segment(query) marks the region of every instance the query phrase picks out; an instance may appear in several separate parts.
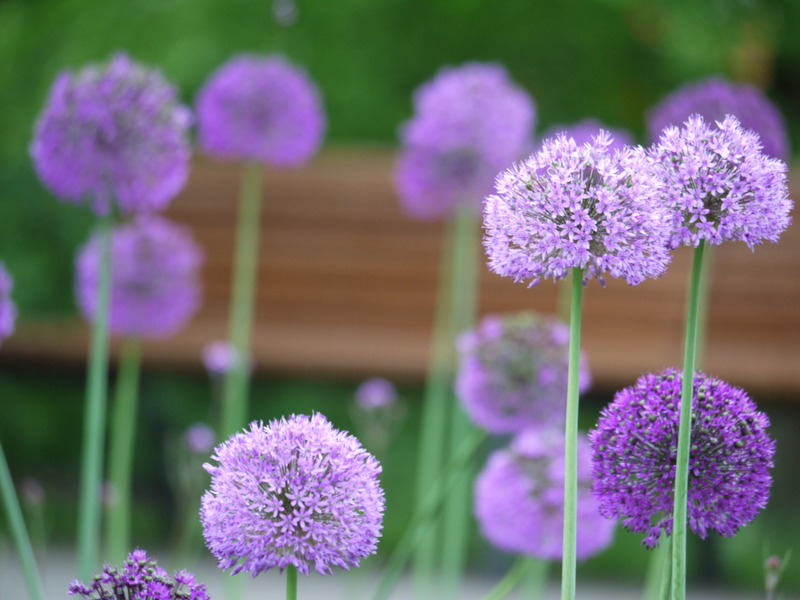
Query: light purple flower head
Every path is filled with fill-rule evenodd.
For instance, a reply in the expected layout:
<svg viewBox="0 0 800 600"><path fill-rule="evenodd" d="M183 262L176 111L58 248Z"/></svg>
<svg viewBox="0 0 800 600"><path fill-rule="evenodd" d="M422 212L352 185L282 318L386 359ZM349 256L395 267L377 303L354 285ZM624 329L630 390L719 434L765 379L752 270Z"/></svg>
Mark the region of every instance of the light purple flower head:
<svg viewBox="0 0 800 600"><path fill-rule="evenodd" d="M718 77L714 77L690 84L670 94L648 112L647 119L650 140L656 142L665 128L672 126L681 127L691 115L699 114L708 122L721 121L729 114L735 116L740 122L743 128L754 131L759 137L763 146L763 152L773 158L787 160L789 153L789 141L783 117L780 112L759 89L747 84L735 84Z"/></svg>
<svg viewBox="0 0 800 600"><path fill-rule="evenodd" d="M213 428L204 423L195 423L186 429L184 433L184 440L188 448L192 453L200 455L207 455L213 448L216 442L216 434Z"/></svg>
<svg viewBox="0 0 800 600"><path fill-rule="evenodd" d="M0 342L11 335L14 330L17 313L17 309L11 298L11 292L13 288L13 281L2 262L0 262Z"/></svg>
<svg viewBox="0 0 800 600"><path fill-rule="evenodd" d="M462 66L442 69L435 77L417 90L414 96L414 117L403 126L400 134L403 150L396 167L395 183L403 205L411 216L427 219L449 216L462 205L479 209L481 200L490 190L495 174L521 156L528 143L535 120L535 106L529 95L511 81L504 68L495 64L468 63Z"/></svg>
<svg viewBox="0 0 800 600"><path fill-rule="evenodd" d="M534 313L521 313L503 317L495 315L487 315L475 329L462 334L457 343L460 356L460 362L455 381L456 392L467 414L476 425L496 434L519 432L523 429L564 425L566 406L569 339L569 327L554 317L543 317ZM590 378L585 356L581 355L579 388L581 392L589 388Z"/></svg>
<svg viewBox="0 0 800 600"><path fill-rule="evenodd" d="M204 365L209 375L216 377L224 376L230 370L238 366L241 360L240 353L232 343L224 340L219 340L210 343L204 348L202 357ZM251 373L254 368L254 360L251 354L247 366Z"/></svg>
<svg viewBox="0 0 800 600"><path fill-rule="evenodd" d="M53 193L65 200L80 203L88 201L98 213L106 213L113 201L125 215L162 210L183 187L188 175L191 152L188 139L188 129L191 123L191 112L179 103L176 90L158 72L133 62L124 54L118 54L107 63L89 66L76 74L65 72L58 76L46 105L36 124L34 137L30 150L39 177Z"/></svg>
<svg viewBox="0 0 800 600"><path fill-rule="evenodd" d="M649 152L661 168L661 174L666 183L664 190L666 204L672 218L673 230L668 244L672 249L682 245L698 246L701 239L712 246L727 241L743 240L751 249L765 240L776 242L792 220L788 215L794 205L788 195L786 163L763 154L756 134L741 127L737 119L730 115L712 127L695 114L680 128L669 126Z"/></svg>
<svg viewBox="0 0 800 600"><path fill-rule="evenodd" d="M112 265L110 311L110 330L115 334L148 337L163 337L171 335L188 322L200 305L199 270L202 259L202 251L193 240L188 229L156 216L142 216L131 223L113 229L111 241L111 259ZM96 290L100 259L100 245L96 234L82 249L77 259L76 294L80 308L87 320L93 321L96 310Z"/></svg>
<svg viewBox="0 0 800 600"><path fill-rule="evenodd" d="M118 569L111 565L106 564L100 574L94 576L89 585L75 579L71 584L67 593L80 596L85 600L108 600L112 599L149 600L210 600L204 585L197 582L194 575L186 571L176 572L172 578L150 558L143 550L137 549L130 553L122 568Z"/></svg>
<svg viewBox="0 0 800 600"><path fill-rule="evenodd" d="M603 274L625 279L631 285L662 275L670 258L665 244L669 233L667 216L659 195L660 183L643 148L638 147L610 153L611 138L607 132L602 132L589 143L579 145L572 139L562 135L544 141L540 151L497 176L495 193L484 201L484 244L492 272L521 281L530 279L533 286L542 278L563 279L574 268L582 268L585 280L596 277L604 283Z"/></svg>
<svg viewBox="0 0 800 600"><path fill-rule="evenodd" d="M392 383L384 378L376 377L364 380L355 391L355 403L361 410L371 411L387 407L395 403L398 398L397 391Z"/></svg>
<svg viewBox="0 0 800 600"><path fill-rule="evenodd" d="M321 145L326 125L325 115L319 92L308 76L279 56L242 55L233 58L212 74L199 93L196 106L199 144L203 151L212 156L222 159L252 160L279 167L296 166L303 164L315 154Z"/></svg>
<svg viewBox="0 0 800 600"><path fill-rule="evenodd" d="M348 433L337 430L319 413L312 416L296 415L269 423L252 422L249 430L234 435L216 449L212 457L219 465L204 464L211 477L211 488L203 496L200 514L206 543L222 569L232 569L232 575L246 570L253 576L276 567L282 570L291 564L308 576L311 567L321 574L331 573L333 565L347 569L359 565L359 560L375 552L382 527L384 496L377 478L381 470L379 463Z"/></svg>
<svg viewBox="0 0 800 600"><path fill-rule="evenodd" d="M564 434L554 429L538 429L521 432L507 448L494 452L475 481L474 510L481 532L491 544L504 551L524 554L547 560L560 560L562 556L564 505ZM608 546L613 538L614 524L600 516L597 502L590 492L591 480L591 451L585 439L581 435L578 439L577 542L577 559L586 559Z"/></svg>
<svg viewBox="0 0 800 600"><path fill-rule="evenodd" d="M613 129L607 127L595 119L588 118L568 126L562 125L556 125L552 127L543 134L537 148L540 149L544 141L550 138L554 138L563 133L565 135L572 138L578 146L591 142L599 135L601 131L607 131L611 138L611 142L607 150L612 152L616 150L622 151L625 147L634 145L633 135L625 129Z"/></svg>
<svg viewBox="0 0 800 600"><path fill-rule="evenodd" d="M589 437L594 452L593 491L600 503L602 514L610 519L619 519L624 526L634 532L646 534L643 543L649 547L657 545L661 534L671 535L673 521L674 485L682 378L681 371L669 369L657 374L644 374L632 387L621 390L602 412L596 429L590 432ZM769 421L744 391L698 371L694 378L694 387L688 491L688 523L702 539L710 529L729 537L754 518L768 501L775 446L766 431Z"/></svg>

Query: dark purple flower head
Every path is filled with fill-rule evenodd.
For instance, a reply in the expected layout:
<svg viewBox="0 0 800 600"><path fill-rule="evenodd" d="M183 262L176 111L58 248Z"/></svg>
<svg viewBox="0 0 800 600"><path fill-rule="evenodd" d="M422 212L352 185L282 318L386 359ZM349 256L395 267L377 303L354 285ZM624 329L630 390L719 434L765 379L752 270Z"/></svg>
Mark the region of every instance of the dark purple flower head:
<svg viewBox="0 0 800 600"><path fill-rule="evenodd" d="M0 261L0 343L4 339L8 337L13 333L17 314L16 307L11 298L11 292L13 288L13 280L5 268L4 264Z"/></svg>
<svg viewBox="0 0 800 600"><path fill-rule="evenodd" d="M172 578L142 550L138 549L130 553L122 568L118 569L110 565L105 565L102 572L94 576L91 583L87 585L77 579L71 583L68 594L81 596L85 600L209 600L209 596L204 586L198 583L193 575L185 571L178 571Z"/></svg>
<svg viewBox="0 0 800 600"><path fill-rule="evenodd" d="M241 360L239 352L232 343L224 340L220 340L209 343L204 349L202 358L204 365L209 375L213 377L219 377L224 375L230 370L237 366ZM251 373L254 368L254 360L251 354L247 367Z"/></svg>
<svg viewBox="0 0 800 600"><path fill-rule="evenodd" d="M757 135L742 129L736 118L730 115L711 127L699 116L693 115L682 128L672 127L665 129L658 143L649 152L659 165L665 182L664 195L674 225L669 244L672 249L682 245L698 246L702 239L712 246L727 241L743 240L751 248L765 240L775 242L792 221L789 215L793 205L789 197L785 162L762 155Z"/></svg>
<svg viewBox="0 0 800 600"><path fill-rule="evenodd" d="M326 120L319 92L313 82L302 72L279 56L242 55L233 58L212 74L199 93L196 107L199 143L204 153L222 159L252 160L275 166L297 166L307 161L320 147L326 125Z"/></svg>
<svg viewBox="0 0 800 600"><path fill-rule="evenodd" d="M521 553L547 560L560 560L562 556L564 485L564 434L554 429L538 429L521 432L507 448L494 452L476 480L474 511L482 533L490 543L503 550L514 553ZM597 502L590 492L591 480L591 453L584 437L578 437L577 559L585 559L607 547L613 538L614 524L600 516Z"/></svg>
<svg viewBox="0 0 800 600"><path fill-rule="evenodd" d="M504 68L494 64L468 63L460 67L445 68L414 93L414 117L404 125L401 132L403 151L397 164L395 176L397 189L404 207L413 217L430 219L450 215L460 206L479 207L482 199L490 190L495 174L521 156L528 142L535 119L535 106L530 96L512 82Z"/></svg>
<svg viewBox="0 0 800 600"><path fill-rule="evenodd" d="M654 143L660 136L664 129L670 126L680 127L692 114L699 114L708 122L721 121L729 114L735 116L740 122L743 128L754 131L761 140L764 153L773 158L787 160L789 153L789 142L783 118L780 112L765 96L761 90L746 84L734 84L721 78L715 77L688 85L674 92L665 98L647 114L647 119L650 138Z"/></svg>
<svg viewBox="0 0 800 600"><path fill-rule="evenodd" d="M39 177L54 194L68 201L91 203L96 211L105 213L113 201L124 214L161 210L181 190L187 178L191 153L188 140L188 129L191 122L190 110L179 104L176 90L157 72L130 61L126 55L118 54L105 64L89 66L76 74L64 72L56 80L47 103L36 124L34 138L30 149Z"/></svg>
<svg viewBox="0 0 800 600"><path fill-rule="evenodd" d="M202 259L202 251L193 240L189 230L159 217L145 216L113 230L111 242L112 275L111 279L110 328L113 333L132 336L159 337L171 335L183 326L196 311L200 303L199 270ZM77 260L76 293L80 307L87 320L93 321L96 309L96 289L100 258L98 238L94 235L80 253Z"/></svg>
<svg viewBox="0 0 800 600"><path fill-rule="evenodd" d="M397 391L392 383L384 378L376 377L364 380L355 391L355 403L361 410L370 411L387 407L395 403L398 398Z"/></svg>
<svg viewBox="0 0 800 600"><path fill-rule="evenodd" d="M518 432L532 427L555 426L563 425L566 407L569 337L569 328L555 317L543 317L533 313L521 313L503 317L487 315L475 329L465 333L458 340L460 362L455 381L455 388L465 410L476 425L496 434ZM580 374L580 391L584 391L589 387L590 379L585 359L582 355Z"/></svg>
<svg viewBox="0 0 800 600"><path fill-rule="evenodd" d="M638 284L646 278L661 276L670 258L666 248L666 240L669 233L667 216L658 192L662 185L642 147L626 148L620 152L610 152L611 138L606 132L602 132L589 143L579 145L572 139L562 135L545 140L540 151L497 176L495 193L484 201L484 241L490 269L496 273L521 281L530 279L533 286L542 278L563 279L575 266L583 269L585 279L596 277L603 281L603 274L625 279L629 284Z"/></svg>
<svg viewBox="0 0 800 600"><path fill-rule="evenodd" d="M621 390L602 412L596 429L590 432L589 437L594 452L593 491L599 500L602 514L610 519L619 519L626 528L646 535L643 543L649 547L656 545L662 532L670 536L672 530L675 471L682 375L679 370L669 369L661 373L643 375L634 386ZM769 422L744 391L698 371L694 378L694 389L688 488L688 522L693 531L704 539L710 529L724 536L733 536L739 528L752 520L768 501L775 445L766 432Z"/></svg>
<svg viewBox="0 0 800 600"><path fill-rule="evenodd" d="M549 138L554 138L563 133L565 135L572 138L578 146L588 143L591 143L593 139L599 135L601 131L607 131L611 138L611 142L608 149L613 152L615 150L623 150L625 146L633 146L634 142L632 134L626 130L622 129L612 129L607 127L597 120L589 118L568 126L560 125L553 126L542 135L538 148L541 148L542 143Z"/></svg>
<svg viewBox="0 0 800 600"><path fill-rule="evenodd" d="M331 573L333 565L348 569L359 564L361 559L375 552L382 527L384 496L377 477L381 470L379 463L348 433L337 430L319 413L312 416L296 415L268 424L253 422L248 430L234 435L216 449L212 457L219 465L206 464L205 468L211 475L211 489L204 494L200 513L206 543L222 569L232 569L232 575L246 570L253 576L276 567L282 570L290 564L308 576L311 567L321 574Z"/></svg>

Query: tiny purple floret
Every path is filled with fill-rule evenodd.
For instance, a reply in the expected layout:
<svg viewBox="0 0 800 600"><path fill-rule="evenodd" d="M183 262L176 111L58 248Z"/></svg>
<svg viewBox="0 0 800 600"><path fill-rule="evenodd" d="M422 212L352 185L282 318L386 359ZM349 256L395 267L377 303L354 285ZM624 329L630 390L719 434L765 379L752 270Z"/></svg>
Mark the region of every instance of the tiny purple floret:
<svg viewBox="0 0 800 600"><path fill-rule="evenodd" d="M372 411L390 406L396 402L398 398L397 391L393 384L385 378L377 377L373 377L362 382L355 391L355 403L361 409L367 411Z"/></svg>

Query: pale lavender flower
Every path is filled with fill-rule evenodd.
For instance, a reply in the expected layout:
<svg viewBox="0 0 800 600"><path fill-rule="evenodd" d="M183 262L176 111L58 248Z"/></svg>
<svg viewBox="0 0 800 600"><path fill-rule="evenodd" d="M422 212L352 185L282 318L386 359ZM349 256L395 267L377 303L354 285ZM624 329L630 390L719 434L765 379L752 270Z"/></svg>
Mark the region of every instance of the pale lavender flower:
<svg viewBox="0 0 800 600"><path fill-rule="evenodd" d="M212 74L199 93L196 106L199 144L205 153L221 159L252 160L275 166L297 166L306 162L320 147L326 125L326 120L319 92L307 75L279 56L242 55L232 59Z"/></svg>
<svg viewBox="0 0 800 600"><path fill-rule="evenodd" d="M348 569L375 551L382 527L384 497L377 478L382 468L353 436L336 429L319 413L312 416L296 415L269 423L252 422L249 430L235 434L216 449L212 457L219 465L204 464L211 477L211 488L202 497L201 518L206 543L222 569L232 569L232 575L246 570L253 576L276 567L282 570L291 564L308 576L311 567L321 574L331 573L333 565Z"/></svg>
<svg viewBox="0 0 800 600"><path fill-rule="evenodd" d="M666 212L659 195L660 183L643 149L638 147L612 153L608 149L612 142L608 133L602 132L590 142L579 146L572 139L562 135L545 141L540 151L500 174L496 181L496 193L486 198L484 205L484 243L491 271L518 281L530 279L533 286L542 278L563 279L574 268L582 268L585 280L596 276L603 282L603 274L625 279L631 285L663 273L670 258L665 244L669 233Z"/></svg>
<svg viewBox="0 0 800 600"><path fill-rule="evenodd" d="M651 141L656 142L665 128L670 126L681 127L693 114L699 114L708 122L722 121L729 114L735 116L740 122L743 128L754 131L761 140L764 153L773 158L787 160L789 155L789 142L784 120L780 112L759 89L747 84L735 84L718 77L714 77L684 86L667 96L656 106L650 110L647 116L648 129Z"/></svg>
<svg viewBox="0 0 800 600"><path fill-rule="evenodd" d="M570 125L555 125L542 134L540 142L536 148L541 148L542 143L549 138L554 138L563 133L565 135L572 138L578 146L591 142L599 135L600 131L607 131L611 138L611 141L608 150L613 152L615 150L623 150L625 146L631 146L635 144L631 133L625 129L613 128L608 128L599 121L589 118Z"/></svg>
<svg viewBox="0 0 800 600"><path fill-rule="evenodd" d="M200 305L199 270L202 259L202 251L193 240L188 229L156 216L146 216L112 230L111 257L112 264L110 314L110 330L115 334L149 337L164 337L172 334L186 324ZM100 258L98 238L94 235L81 251L77 259L76 292L79 305L86 319L93 322L96 309L96 289Z"/></svg>
<svg viewBox="0 0 800 600"><path fill-rule="evenodd" d="M665 201L673 223L673 231L668 242L671 248L686 245L697 247L702 240L713 246L728 241L742 240L751 248L765 240L776 242L792 220L789 216L793 204L789 197L785 162L763 155L756 133L742 129L737 119L730 115L714 126L707 125L699 115L689 117L683 128L671 127L664 130L660 139L650 150L652 157L661 167L661 175L666 183L664 189Z"/></svg>
<svg viewBox="0 0 800 600"><path fill-rule="evenodd" d="M535 106L529 95L511 81L505 69L495 64L468 63L462 66L442 69L435 77L417 90L414 96L414 116L401 129L403 150L396 167L395 184L404 208L414 217L428 219L451 215L460 205L479 209L481 199L490 191L494 175L520 157L528 143L535 120Z"/></svg>
<svg viewBox="0 0 800 600"><path fill-rule="evenodd" d="M202 357L204 366L211 377L220 377L225 375L229 371L239 365L241 360L240 353L232 343L224 340L219 340L210 343L205 346ZM251 354L247 366L251 373L254 368L254 360Z"/></svg>
<svg viewBox="0 0 800 600"><path fill-rule="evenodd" d="M25 477L20 485L21 496L29 505L38 507L43 504L45 496L44 489L39 481L33 477Z"/></svg>
<svg viewBox="0 0 800 600"><path fill-rule="evenodd" d="M475 329L462 334L457 342L460 358L455 384L456 392L467 414L476 425L496 434L517 432L533 427L560 426L564 423L566 407L569 341L569 327L554 317L543 317L534 313L520 313L507 316L487 315ZM581 355L579 386L581 393L589 388L590 378L585 356Z"/></svg>
<svg viewBox="0 0 800 600"><path fill-rule="evenodd" d="M17 309L11 298L11 294L13 287L13 281L2 262L0 262L0 342L11 335L14 330L17 313Z"/></svg>
<svg viewBox="0 0 800 600"><path fill-rule="evenodd" d="M646 534L643 543L649 547L656 545L662 533L671 535L673 520L674 486L682 381L681 371L669 369L658 374L645 374L631 387L621 390L602 412L596 429L590 432L589 437L594 452L593 491L599 500L602 514L611 519L619 519L624 526L634 532ZM711 529L728 538L753 519L768 502L775 445L766 432L769 421L744 391L698 371L694 377L692 408L691 446L689 454L688 525L703 539Z"/></svg>
<svg viewBox="0 0 800 600"><path fill-rule="evenodd" d="M97 212L106 213L113 201L123 213L129 214L160 210L180 191L187 179L191 154L188 138L191 112L179 103L176 90L157 72L133 62L124 54L118 54L105 64L89 66L76 74L64 72L56 80L47 103L37 122L30 151L39 177L50 190L62 199L79 203L88 201Z"/></svg>
<svg viewBox="0 0 800 600"><path fill-rule="evenodd" d="M355 403L361 410L370 411L388 407L396 402L398 398L397 391L392 383L384 378L376 377L365 380L359 385L355 392Z"/></svg>
<svg viewBox="0 0 800 600"><path fill-rule="evenodd" d="M184 440L188 449L194 454L203 455L207 455L213 448L216 442L216 434L213 428L204 423L195 423L186 429L184 433Z"/></svg>
<svg viewBox="0 0 800 600"><path fill-rule="evenodd" d="M482 535L495 547L508 552L525 554L546 560L560 560L562 556L564 497L564 436L560 431L535 429L520 433L507 448L494 452L475 481L474 510ZM577 476L577 559L586 559L607 547L613 539L614 525L600 515L597 502L590 492L591 482L591 451L584 437L579 435L577 449L578 468Z"/></svg>

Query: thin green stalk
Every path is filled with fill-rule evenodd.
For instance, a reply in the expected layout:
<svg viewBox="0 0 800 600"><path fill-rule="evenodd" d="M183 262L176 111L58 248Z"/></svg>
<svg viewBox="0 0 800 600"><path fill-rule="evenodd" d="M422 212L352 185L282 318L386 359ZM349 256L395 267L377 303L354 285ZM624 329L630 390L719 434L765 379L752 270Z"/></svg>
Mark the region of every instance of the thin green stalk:
<svg viewBox="0 0 800 600"><path fill-rule="evenodd" d="M125 338L122 343L110 425L108 480L112 490L114 500L107 509L106 518L106 555L115 564L122 563L130 549L131 485L139 388L141 345L139 338Z"/></svg>
<svg viewBox="0 0 800 600"><path fill-rule="evenodd" d="M671 536L669 537L666 543L665 554L664 552L665 559L663 560L658 600L670 600L670 590L672 571L672 567L671 556L673 544Z"/></svg>
<svg viewBox="0 0 800 600"><path fill-rule="evenodd" d="M532 558L520 555L506 574L481 600L503 600L517 588L521 583L527 579L534 578L538 579L541 587L546 571L547 562L541 560ZM530 582L532 586L536 582Z"/></svg>
<svg viewBox="0 0 800 600"><path fill-rule="evenodd" d="M29 595L31 600L44 600L44 593L31 544L11 476L3 450L0 443L0 490L11 532L18 553Z"/></svg>
<svg viewBox="0 0 800 600"><path fill-rule="evenodd" d="M522 596L528 600L537 600L542 597L546 585L548 572L550 569L550 562L542 560L529 558L531 564L522 583Z"/></svg>
<svg viewBox="0 0 800 600"><path fill-rule="evenodd" d="M286 569L286 577L287 581L286 590L286 600L297 600L297 569L293 565L289 565Z"/></svg>
<svg viewBox="0 0 800 600"><path fill-rule="evenodd" d="M713 246L710 246L704 250L703 257L702 270L699 282L698 299L697 336L695 358L695 370L702 370L703 368L708 338L708 312L710 291L711 275L711 267L713 260Z"/></svg>
<svg viewBox="0 0 800 600"><path fill-rule="evenodd" d="M689 457L692 415L693 384L695 365L695 358L697 331L699 291L703 261L704 241L701 240L694 253L686 325L686 332L678 440L676 463L674 502L673 514L671 575L672 583L672 600L684 600L686 580L686 555Z"/></svg>
<svg viewBox="0 0 800 600"><path fill-rule="evenodd" d="M224 439L247 424L248 408L249 361L256 289L259 248L260 218L262 198L263 166L256 163L248 163L243 166L239 205L229 321L229 341L239 354L240 360L226 373L223 390L221 435Z"/></svg>
<svg viewBox="0 0 800 600"><path fill-rule="evenodd" d="M564 520L562 571L562 600L575 600L577 512L577 449L579 394L581 312L583 283L583 274L581 268L573 268L572 279L572 295L571 302L567 400L565 434Z"/></svg>
<svg viewBox="0 0 800 600"><path fill-rule="evenodd" d="M646 570L643 588L643 600L659 600L666 566L671 560L671 555L668 551L666 546L660 545L649 552L648 566Z"/></svg>
<svg viewBox="0 0 800 600"><path fill-rule="evenodd" d="M83 429L83 440L78 521L77 525L78 577L84 581L89 581L99 562L100 530L101 517L100 502L101 479L103 470L103 451L105 439L105 427L108 373L108 322L111 269L110 243L112 218L110 214L99 218L97 234L100 250L100 266L96 294L96 308L92 331L87 381Z"/></svg>

